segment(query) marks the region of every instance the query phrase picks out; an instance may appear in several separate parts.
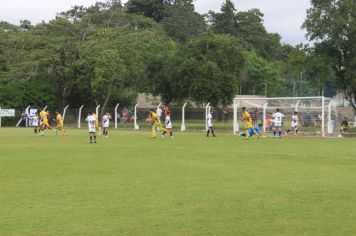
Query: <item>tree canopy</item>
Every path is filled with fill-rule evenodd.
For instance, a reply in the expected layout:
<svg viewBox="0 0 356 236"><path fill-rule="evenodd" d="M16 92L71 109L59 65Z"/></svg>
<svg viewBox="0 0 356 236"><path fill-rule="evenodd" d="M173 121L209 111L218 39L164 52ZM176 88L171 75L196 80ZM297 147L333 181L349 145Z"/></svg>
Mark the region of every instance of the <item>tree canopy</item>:
<svg viewBox="0 0 356 236"><path fill-rule="evenodd" d="M199 104L209 102L215 106L226 106L231 104L236 93L274 96L319 95L323 90L328 95L333 95L337 89L344 89L349 99L355 103L356 86L355 75L355 3L351 0L313 1L304 25L313 44L309 45L285 45L280 42L281 37L276 33L268 32L264 26L263 13L258 9L240 10L231 0L227 0L223 3L219 12L210 11L207 15L201 15L194 9L194 0L130 0L125 4L118 0L103 1L88 7L77 6L60 13L52 20L34 25L29 20L22 20L17 26L1 20L0 25L0 106L19 108L29 104L40 106L48 105L57 107L69 104L73 106L102 104L104 108L119 102L123 105L132 105L138 93L149 93L160 96L168 104L183 102L186 98Z"/></svg>

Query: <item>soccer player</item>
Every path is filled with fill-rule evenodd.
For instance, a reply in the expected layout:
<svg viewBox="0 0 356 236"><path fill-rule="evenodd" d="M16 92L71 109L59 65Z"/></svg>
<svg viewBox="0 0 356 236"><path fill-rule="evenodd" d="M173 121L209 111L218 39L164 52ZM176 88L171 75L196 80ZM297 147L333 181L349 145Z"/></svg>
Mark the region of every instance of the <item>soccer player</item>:
<svg viewBox="0 0 356 236"><path fill-rule="evenodd" d="M49 114L48 110L46 111L47 110L43 110L40 112L41 122L40 127L40 131L44 132L45 129L48 129L53 131L56 132L55 130L51 128L48 122ZM44 133L41 134L44 135Z"/></svg>
<svg viewBox="0 0 356 236"><path fill-rule="evenodd" d="M159 106L156 111L157 116L159 121L161 122L162 112L162 110ZM160 130L160 128L158 125L157 130Z"/></svg>
<svg viewBox="0 0 356 236"><path fill-rule="evenodd" d="M247 138L253 137L252 136L255 134L257 137L258 139L260 136L264 137L262 131L263 124L259 124L253 127L253 128L248 130L247 132L247 136L245 132L243 132L239 135Z"/></svg>
<svg viewBox="0 0 356 236"><path fill-rule="evenodd" d="M165 125L166 129L162 134L162 138L164 138L164 135L168 132L170 132L170 138L173 139L174 139L172 128L172 124L170 116L171 114L171 112L169 112L166 114L165 121Z"/></svg>
<svg viewBox="0 0 356 236"><path fill-rule="evenodd" d="M33 124L32 122L34 129L34 133L36 134L40 131L39 122L39 117L37 111L33 117L32 116L32 120Z"/></svg>
<svg viewBox="0 0 356 236"><path fill-rule="evenodd" d="M151 109L148 116L147 120L149 120L151 124L152 132L151 138L154 139L158 136L156 136L156 131L157 127L159 127L164 131L168 131L165 129L161 128L161 123L159 119L158 120L158 115L155 113L153 109Z"/></svg>
<svg viewBox="0 0 356 236"><path fill-rule="evenodd" d="M96 137L97 125L96 127L97 122L96 115L95 117L93 112L89 112L87 117L86 120L88 123L89 135L90 143L92 144L94 139L94 143L96 143Z"/></svg>
<svg viewBox="0 0 356 236"><path fill-rule="evenodd" d="M349 125L346 117L345 117L341 124L340 130L340 134L339 137L344 137L345 134L348 128L348 124Z"/></svg>
<svg viewBox="0 0 356 236"><path fill-rule="evenodd" d="M242 112L242 117L245 122L245 136L248 137L249 130L253 130L253 125L250 113L247 110L246 112L246 107L243 107L241 108Z"/></svg>
<svg viewBox="0 0 356 236"><path fill-rule="evenodd" d="M166 104L163 109L163 112L164 116L167 116L168 113L170 113L170 110L168 106Z"/></svg>
<svg viewBox="0 0 356 236"><path fill-rule="evenodd" d="M206 137L209 137L210 133L211 132L214 138L215 136L216 138L215 132L214 134L213 119L213 115L212 117L213 111L210 111L208 115L207 116L207 132Z"/></svg>
<svg viewBox="0 0 356 236"><path fill-rule="evenodd" d="M108 138L108 133L109 125L110 121L112 118L110 114L111 113L106 113L102 118L103 135L103 137Z"/></svg>
<svg viewBox="0 0 356 236"><path fill-rule="evenodd" d="M294 135L297 135L298 133L298 113L296 110L292 116L291 130L290 128L287 132L288 135L290 131L293 130L294 130Z"/></svg>
<svg viewBox="0 0 356 236"><path fill-rule="evenodd" d="M280 112L280 109L278 109L277 108L276 113L273 114L273 124L274 122L273 133L274 137L276 137L277 129L278 131L278 138L282 138L282 129L283 119L284 115Z"/></svg>
<svg viewBox="0 0 356 236"><path fill-rule="evenodd" d="M64 128L63 120L62 116L59 111L56 111L56 119L55 119L57 123L57 131L58 129L61 133L63 137L64 136L66 135L66 130Z"/></svg>

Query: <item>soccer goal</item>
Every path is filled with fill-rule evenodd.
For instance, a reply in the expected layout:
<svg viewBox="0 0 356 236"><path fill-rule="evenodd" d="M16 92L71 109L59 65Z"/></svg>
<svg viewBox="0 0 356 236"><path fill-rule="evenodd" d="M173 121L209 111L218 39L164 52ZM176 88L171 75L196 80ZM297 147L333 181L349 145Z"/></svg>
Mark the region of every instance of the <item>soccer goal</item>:
<svg viewBox="0 0 356 236"><path fill-rule="evenodd" d="M331 98L323 97L277 97L273 98L257 97L241 97L237 96L234 100L234 123L233 128L234 134L236 134L245 128L242 119L242 115L241 108L246 106L246 110L251 114L252 119L255 124L263 124L263 132L270 132L273 126L273 120L272 116L278 108L283 115L284 113L283 124L284 131L290 130L292 123L292 117L297 111L298 123L298 128L301 135L313 135L325 137L327 135L332 135L337 134L336 125L339 121L339 114L335 104Z"/></svg>

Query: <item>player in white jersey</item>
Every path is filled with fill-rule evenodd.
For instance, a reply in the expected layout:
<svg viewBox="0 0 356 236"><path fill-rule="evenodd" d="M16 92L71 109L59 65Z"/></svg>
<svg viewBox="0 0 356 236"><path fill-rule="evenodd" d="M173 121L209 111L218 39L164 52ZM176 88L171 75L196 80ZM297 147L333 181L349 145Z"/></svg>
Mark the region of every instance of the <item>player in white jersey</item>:
<svg viewBox="0 0 356 236"><path fill-rule="evenodd" d="M297 135L298 133L298 124L299 126L298 117L298 113L299 112L295 111L291 118L292 118L291 125L291 130L290 128L287 132L287 134L292 130L294 130L294 134Z"/></svg>
<svg viewBox="0 0 356 236"><path fill-rule="evenodd" d="M88 126L89 132L90 143L93 143L93 139L94 139L94 143L96 143L96 134L97 128L96 121L96 117L93 112L89 112L87 117L86 120L88 122Z"/></svg>
<svg viewBox="0 0 356 236"><path fill-rule="evenodd" d="M102 118L103 135L103 137L108 138L108 133L109 125L110 121L112 118L110 114L111 113L106 113Z"/></svg>
<svg viewBox="0 0 356 236"><path fill-rule="evenodd" d="M161 122L162 112L162 108L161 110L160 106L156 109L156 113L159 121ZM157 130L160 131L161 130L161 126L157 126Z"/></svg>
<svg viewBox="0 0 356 236"><path fill-rule="evenodd" d="M277 131L278 129L278 134L279 136L277 137L281 138L282 136L282 131L283 119L284 115L281 113L279 109L278 110L277 108L276 113L273 114L273 122L274 126L273 127L273 133L275 138L276 136Z"/></svg>
<svg viewBox="0 0 356 236"><path fill-rule="evenodd" d="M209 137L210 132L212 133L213 137L217 137L216 136L214 132L213 121L213 115L212 117L213 112L211 110L210 112L207 116L207 132L206 137Z"/></svg>
<svg viewBox="0 0 356 236"><path fill-rule="evenodd" d="M34 128L34 132L36 135L39 131L39 126L40 122L39 117L37 111L34 116L32 118L32 124Z"/></svg>
<svg viewBox="0 0 356 236"><path fill-rule="evenodd" d="M168 132L170 132L170 138L172 139L174 138L172 128L172 124L170 114L171 116L171 112L169 112L166 114L165 121L165 125L166 129L162 134L162 138L164 138L164 135Z"/></svg>

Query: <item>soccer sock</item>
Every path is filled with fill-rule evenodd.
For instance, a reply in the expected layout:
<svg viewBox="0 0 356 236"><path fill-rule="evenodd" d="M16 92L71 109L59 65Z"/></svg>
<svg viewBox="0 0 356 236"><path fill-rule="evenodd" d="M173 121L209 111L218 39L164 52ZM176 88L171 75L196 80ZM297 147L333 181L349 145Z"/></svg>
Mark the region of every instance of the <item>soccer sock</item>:
<svg viewBox="0 0 356 236"><path fill-rule="evenodd" d="M215 130L211 129L212 135L215 136L214 131Z"/></svg>
<svg viewBox="0 0 356 236"><path fill-rule="evenodd" d="M90 136L90 142L92 142L92 136Z"/></svg>
<svg viewBox="0 0 356 236"><path fill-rule="evenodd" d="M208 137L210 133L210 129L208 129L207 134Z"/></svg>
<svg viewBox="0 0 356 236"><path fill-rule="evenodd" d="M273 135L276 136L276 131L273 131Z"/></svg>
<svg viewBox="0 0 356 236"><path fill-rule="evenodd" d="M172 137L173 136L173 132L170 132L170 136Z"/></svg>
<svg viewBox="0 0 356 236"><path fill-rule="evenodd" d="M295 131L296 135L298 133L298 129L296 129Z"/></svg>
<svg viewBox="0 0 356 236"><path fill-rule="evenodd" d="M288 129L290 130L287 130L287 134L288 133L292 130Z"/></svg>
<svg viewBox="0 0 356 236"><path fill-rule="evenodd" d="M94 142L96 142L96 135L94 135Z"/></svg>
<svg viewBox="0 0 356 236"><path fill-rule="evenodd" d="M282 131L279 131L278 133L281 138Z"/></svg>
<svg viewBox="0 0 356 236"><path fill-rule="evenodd" d="M165 131L161 134L164 135L168 132Z"/></svg>

